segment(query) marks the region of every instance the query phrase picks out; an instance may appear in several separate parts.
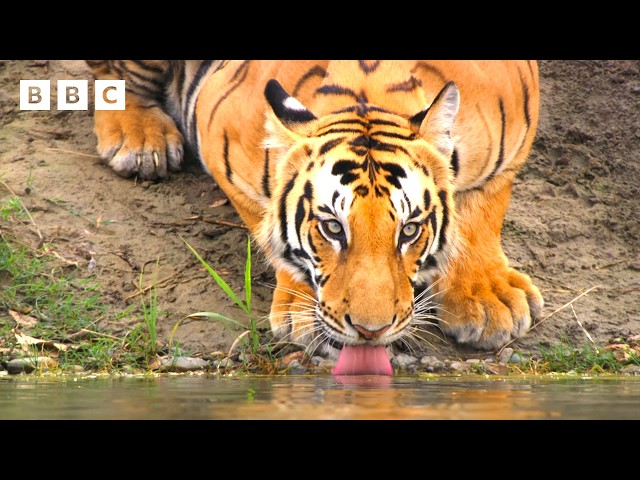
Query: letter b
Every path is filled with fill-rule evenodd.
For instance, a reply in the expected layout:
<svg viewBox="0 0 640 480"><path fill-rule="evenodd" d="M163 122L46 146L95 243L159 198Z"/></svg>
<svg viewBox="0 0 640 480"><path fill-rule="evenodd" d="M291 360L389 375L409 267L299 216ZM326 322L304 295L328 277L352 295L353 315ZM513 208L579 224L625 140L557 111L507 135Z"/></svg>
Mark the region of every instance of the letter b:
<svg viewBox="0 0 640 480"><path fill-rule="evenodd" d="M57 96L58 102L58 110L88 110L88 80L59 80L57 84L58 90Z"/></svg>
<svg viewBox="0 0 640 480"><path fill-rule="evenodd" d="M50 84L49 80L20 80L20 110L50 110Z"/></svg>

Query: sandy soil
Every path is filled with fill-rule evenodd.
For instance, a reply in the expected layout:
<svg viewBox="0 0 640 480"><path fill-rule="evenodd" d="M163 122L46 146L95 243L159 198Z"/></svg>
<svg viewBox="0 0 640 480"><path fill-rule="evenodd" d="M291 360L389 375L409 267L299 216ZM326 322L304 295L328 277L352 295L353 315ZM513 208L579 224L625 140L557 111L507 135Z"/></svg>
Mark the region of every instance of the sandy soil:
<svg viewBox="0 0 640 480"><path fill-rule="evenodd" d="M247 232L241 228L211 222L241 223L230 205L219 205L225 198L212 179L193 162L165 182L137 182L117 176L95 156L96 141L92 133L92 111L56 111L54 100L51 111L19 111L19 79L43 79L90 78L81 61L0 61L0 176L23 200L51 251L60 255L60 262L76 262L84 276L96 280L114 315L140 300L135 294L142 270L144 286L159 280L160 335L166 339L177 324L174 339L196 354L227 349L240 330L220 323L184 318L197 311L213 311L243 320L242 314L200 266L181 238L187 240L229 283L235 291L242 294ZM640 61L544 61L540 63L542 97L540 129L529 162L518 177L504 228L504 247L514 266L532 275L547 301L542 322L524 338L510 345L517 350L536 352L539 347L564 340L578 347L589 341L585 331L599 344L640 332ZM254 251L254 310L261 318L267 315L272 291L273 274L258 252ZM434 328L434 336L423 347L422 353L445 359L478 357L478 351L452 345ZM117 333L129 328L133 318L103 319L97 327ZM32 247L39 244L35 227L27 225L10 233ZM594 286L593 290L557 313L552 313ZM7 318L7 311L0 307L0 322ZM2 188L0 199L10 194Z"/></svg>

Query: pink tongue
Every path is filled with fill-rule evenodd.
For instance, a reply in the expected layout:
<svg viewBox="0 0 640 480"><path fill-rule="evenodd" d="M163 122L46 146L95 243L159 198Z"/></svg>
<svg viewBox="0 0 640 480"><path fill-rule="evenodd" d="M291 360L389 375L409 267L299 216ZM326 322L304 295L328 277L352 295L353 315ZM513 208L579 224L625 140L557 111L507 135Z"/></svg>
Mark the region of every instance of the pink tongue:
<svg viewBox="0 0 640 480"><path fill-rule="evenodd" d="M363 345L358 346L346 345L341 349L337 363L331 373L335 375L393 375L393 369L386 350L385 346Z"/></svg>

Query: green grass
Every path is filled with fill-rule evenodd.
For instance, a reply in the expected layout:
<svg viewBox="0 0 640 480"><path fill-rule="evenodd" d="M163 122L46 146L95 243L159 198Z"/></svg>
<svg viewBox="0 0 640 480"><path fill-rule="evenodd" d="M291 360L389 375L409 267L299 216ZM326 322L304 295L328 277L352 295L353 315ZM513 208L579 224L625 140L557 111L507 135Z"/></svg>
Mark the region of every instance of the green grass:
<svg viewBox="0 0 640 480"><path fill-rule="evenodd" d="M245 330L244 334L239 337L251 355L255 358L261 357L263 364L265 359L261 352L266 351L266 362L272 366L274 362L270 344L261 345L257 319L252 312L252 285L251 270L252 266L251 247L250 237L248 235L247 240L247 255L245 264L244 279L244 300L237 295L228 284L201 256L185 239L181 237L183 241L190 250L207 271L216 283L241 310L245 314L248 325L248 331L245 324L237 320L215 312L198 312L188 316L198 318L207 318L232 324ZM249 337L247 341L246 336Z"/></svg>
<svg viewBox="0 0 640 480"><path fill-rule="evenodd" d="M91 279L83 278L79 269L62 263L51 254L54 247L45 243L36 250L9 238L12 226L29 218L19 197L12 196L0 201L0 217L2 224L0 235L0 363L5 363L12 358L36 358L40 356L56 356L60 371L77 370L115 372L123 368L146 369L148 364L160 352L156 325L160 314L157 307L158 299L155 286L151 291L148 298L141 292L139 307L132 306L121 312L110 313L108 305L102 302L98 284ZM124 318L139 320L138 325L121 338L100 331L100 323L106 319L117 321ZM36 338L39 343L28 348L21 347L20 341L27 337ZM51 348L54 342L67 348ZM25 318L22 325L14 317Z"/></svg>
<svg viewBox="0 0 640 480"><path fill-rule="evenodd" d="M141 308L146 329L147 340L145 343L149 348L149 354L154 356L157 352L158 341L157 328L157 322L159 313L157 306L157 288L156 284L157 278L157 268L154 277L150 297L148 301L145 300L145 295L141 293ZM139 280L139 288L142 293L143 287L142 281L144 270L141 270ZM156 263L156 267L158 267L158 263Z"/></svg>
<svg viewBox="0 0 640 480"><path fill-rule="evenodd" d="M562 339L559 343L540 347L540 355L535 358L530 358L513 367L520 373L537 374L562 373L613 374L619 373L627 365L640 365L640 356L635 349L628 348L628 359L622 361L616 358L614 352L603 347L592 344L585 344L580 347L573 347L568 340Z"/></svg>

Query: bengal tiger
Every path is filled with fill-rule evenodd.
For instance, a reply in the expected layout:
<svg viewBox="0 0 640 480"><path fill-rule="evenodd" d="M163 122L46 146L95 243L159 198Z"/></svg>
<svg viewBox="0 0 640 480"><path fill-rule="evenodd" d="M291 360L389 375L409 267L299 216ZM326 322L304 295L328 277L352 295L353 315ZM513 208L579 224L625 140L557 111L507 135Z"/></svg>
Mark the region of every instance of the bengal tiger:
<svg viewBox="0 0 640 480"><path fill-rule="evenodd" d="M126 80L126 110L94 112L99 155L121 176L160 179L181 168L185 146L195 152L234 206L274 268L277 282L270 312L270 326L276 337L321 344L326 353L390 346L426 320L425 305L435 302L440 330L458 342L489 351L523 335L543 309L543 297L528 275L511 268L501 246L501 232L514 178L527 159L536 133L539 114L539 75L536 61L338 61L88 61L96 78ZM426 287L432 301L417 298Z"/></svg>

